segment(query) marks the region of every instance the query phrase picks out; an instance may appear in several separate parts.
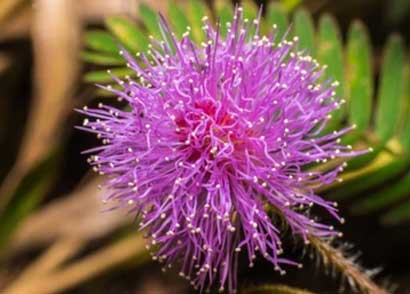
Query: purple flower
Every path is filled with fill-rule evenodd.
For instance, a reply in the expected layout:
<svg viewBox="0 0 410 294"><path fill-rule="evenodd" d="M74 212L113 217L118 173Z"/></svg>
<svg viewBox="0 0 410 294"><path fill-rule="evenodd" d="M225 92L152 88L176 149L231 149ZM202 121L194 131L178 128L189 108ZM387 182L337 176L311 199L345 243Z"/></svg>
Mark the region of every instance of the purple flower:
<svg viewBox="0 0 410 294"><path fill-rule="evenodd" d="M259 35L259 18L250 23L242 18L242 9L238 7L225 39L204 19L205 42L198 46L189 39L189 30L178 41L162 16L160 25L164 41L153 41L147 54L138 54L136 59L126 52L120 51L137 78L127 77L124 81L113 76L120 89L109 86L105 88L127 102L129 111L102 104L96 109L85 108L81 111L89 116L82 129L97 134L104 145L88 151L94 154L89 160L95 171L111 176L106 184L111 194L103 201L112 201L116 207L128 207L140 217L140 229L146 229L154 259L164 262L167 267L177 263L181 268L180 274L201 290L207 289L214 284L231 292L235 291L239 251L248 255L250 267L258 254L269 260L281 274L283 264L301 265L282 256L281 220L285 220L294 235L299 236L308 242L308 236L329 237L339 234L331 226L318 222L308 214L309 208L315 205L324 209L339 221L343 221L338 214L335 203L323 199L315 194L314 188L333 183L344 164L324 172L311 170L312 165L339 157L354 156L364 152L352 152L350 146L341 145L339 138L351 128L327 133L322 131L331 117L330 113L343 103L335 98L336 82L322 81L323 68L313 59L298 49L298 40L274 42L277 34L275 30L267 37ZM250 29L257 32L250 36Z"/></svg>

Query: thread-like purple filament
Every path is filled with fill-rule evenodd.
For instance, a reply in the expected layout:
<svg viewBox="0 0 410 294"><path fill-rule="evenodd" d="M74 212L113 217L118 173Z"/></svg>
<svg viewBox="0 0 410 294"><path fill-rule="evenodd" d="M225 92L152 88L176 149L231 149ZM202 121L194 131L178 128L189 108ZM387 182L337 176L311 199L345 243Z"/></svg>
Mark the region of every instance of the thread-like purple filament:
<svg viewBox="0 0 410 294"><path fill-rule="evenodd" d="M116 207L129 207L140 216L140 229L146 229L154 258L170 266L176 263L181 266L180 274L201 290L207 289L214 284L233 292L236 286L238 256L241 251L247 254L251 267L258 253L270 261L279 272L283 273L282 264L300 265L295 262L282 257L281 230L272 220L278 213L290 225L292 233L307 241L307 236L329 237L338 234L330 225L319 223L307 213L314 204L323 208L341 222L335 203L323 199L315 194L314 188L334 182L343 165L325 172L313 171L305 167L335 158L355 156L364 152L350 151L351 147L342 145L339 138L351 128L324 134L323 129L330 118L330 113L341 106L342 101L335 99L335 82L321 80L323 69L316 61L298 49L298 40L274 42L277 37L275 30L268 36L259 36L258 29L260 17L251 23L243 19L241 7L236 9L232 23L228 23L227 36L223 39L204 17L205 42L198 45L190 40L189 31L178 41L162 17L160 25L165 41L153 41L147 54L138 54L136 59L125 51L120 51L138 78L115 79L121 90L111 86L103 87L128 103L130 110L124 110L101 104L95 109L85 107L82 111L89 117L80 128L96 134L104 144L87 152L93 153L89 160L95 171L111 176L106 184L111 192L104 201L113 201Z"/></svg>

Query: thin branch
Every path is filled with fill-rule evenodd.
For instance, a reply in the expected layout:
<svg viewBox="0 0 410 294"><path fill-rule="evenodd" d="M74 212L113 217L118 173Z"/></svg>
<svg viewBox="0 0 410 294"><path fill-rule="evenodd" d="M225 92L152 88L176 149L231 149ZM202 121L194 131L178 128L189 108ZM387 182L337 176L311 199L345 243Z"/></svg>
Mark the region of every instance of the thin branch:
<svg viewBox="0 0 410 294"><path fill-rule="evenodd" d="M24 134L16 162L6 178L0 186L0 213L5 210L21 181L28 172L51 152L61 139L63 123L68 116L72 112L73 100L72 96L79 72L79 58L80 38L82 27L77 13L78 7L70 0L38 0L36 4L36 8L33 14L32 33L34 57L33 87L34 95Z"/></svg>
<svg viewBox="0 0 410 294"><path fill-rule="evenodd" d="M32 279L37 279L43 277L57 268L71 257L73 256L81 249L85 242L81 239L67 238L62 238L61 240L57 241L51 246L47 250L46 252L24 269L24 271L18 276L18 281L13 284L17 285L21 281L25 283L24 281Z"/></svg>
<svg viewBox="0 0 410 294"><path fill-rule="evenodd" d="M39 246L54 242L59 239L78 238L87 241L93 240L106 235L120 227L131 223L133 218L131 215L127 217L123 215L123 211L116 211L104 212L105 208L101 201L102 197L107 191L104 189L97 189L98 185L103 181L103 178L98 178L90 181L79 187L71 193L52 202L26 218L21 224L11 239L8 254L9 256L27 248Z"/></svg>
<svg viewBox="0 0 410 294"><path fill-rule="evenodd" d="M138 5L142 3L147 4L155 10L160 11L165 14L167 5L169 1L141 0L112 0L108 1L94 0L81 0L81 8L78 12L78 17L85 23L101 23L106 17L114 15L128 15L134 18L138 18ZM30 33L30 29L33 19L33 9L28 5L25 7L21 8L20 11L16 11L16 14L7 18L7 21L3 22L0 33L0 41L13 39L17 38L28 37ZM4 1L22 1L20 0L0 0L0 9ZM2 14L0 10L0 19Z"/></svg>
<svg viewBox="0 0 410 294"><path fill-rule="evenodd" d="M12 294L31 293L40 293L44 294L59 293L65 290L73 287L87 280L95 277L113 268L133 259L138 259L138 263L146 260L149 255L144 246L144 241L141 233L138 233L108 246L64 268L47 274L38 279L38 276L32 276L25 279L21 279L4 290L4 293Z"/></svg>

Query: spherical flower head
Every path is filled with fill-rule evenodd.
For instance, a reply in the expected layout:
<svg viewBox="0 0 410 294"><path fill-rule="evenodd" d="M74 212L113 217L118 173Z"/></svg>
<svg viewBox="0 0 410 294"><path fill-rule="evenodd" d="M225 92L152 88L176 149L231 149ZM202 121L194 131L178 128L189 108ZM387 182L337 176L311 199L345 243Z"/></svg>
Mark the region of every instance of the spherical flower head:
<svg viewBox="0 0 410 294"><path fill-rule="evenodd" d="M338 234L331 225L322 224L309 216L309 208L315 205L322 208L341 222L335 204L316 195L313 189L334 182L343 165L324 171L311 169L312 165L336 158L356 156L362 152L352 152L350 146L341 145L340 138L349 128L328 133L323 130L330 118L330 113L342 104L334 96L335 83L328 80L322 83L323 68L313 59L299 50L297 37L288 42L283 38L277 43L278 36L275 30L268 36L259 36L259 18L251 22L243 20L241 8L236 8L232 23L227 24L226 39L204 19L205 42L197 45L189 38L189 29L179 41L162 16L160 23L163 41L153 40L147 54L137 54L136 59L124 50L120 51L137 78L115 79L120 89L111 86L103 87L128 103L128 110L100 104L98 108L81 110L89 116L81 128L97 134L104 145L91 150L90 162L96 172L109 175L106 185L110 193L104 201L112 201L116 207L128 207L138 215L140 229L146 229L149 243L147 247L153 250L153 257L168 266L175 264L181 267L180 274L201 290L212 286L232 292L236 289L238 257L241 251L247 255L251 267L258 254L270 261L275 269L284 274L283 264L300 265L282 256L281 229L280 224L284 221L291 229L292 234L308 241L308 236L330 237Z"/></svg>

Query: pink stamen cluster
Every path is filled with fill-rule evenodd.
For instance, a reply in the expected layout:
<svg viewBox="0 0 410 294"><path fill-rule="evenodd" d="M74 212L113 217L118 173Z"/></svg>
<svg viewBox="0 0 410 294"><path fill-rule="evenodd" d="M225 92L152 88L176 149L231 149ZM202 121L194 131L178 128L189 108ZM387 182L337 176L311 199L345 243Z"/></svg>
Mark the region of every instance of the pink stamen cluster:
<svg viewBox="0 0 410 294"><path fill-rule="evenodd" d="M282 256L281 227L272 220L277 216L289 225L292 233L308 241L308 236L326 237L338 235L332 226L318 222L308 214L309 208L315 205L323 208L342 223L334 203L315 195L314 188L333 183L344 164L324 172L306 168L313 164L325 162L334 158L355 156L364 152L351 152L351 146L340 145L340 139L350 128L325 134L322 130L331 117L330 113L343 103L334 98L337 82L320 82L323 70L315 60L298 49L298 40L275 42L277 35L275 28L268 37L259 35L259 18L251 22L243 19L241 7L236 9L232 23L227 23L227 35L225 39L204 19L205 42L198 46L189 37L189 30L178 41L162 17L160 25L164 41L153 40L147 54L138 53L136 59L125 51L120 51L137 78L115 79L120 89L109 86L105 88L127 102L129 111L102 104L96 109L85 108L81 111L89 117L80 128L96 134L102 141L103 145L88 151L93 153L89 160L95 171L111 176L106 185L112 193L103 201L112 201L118 207L129 207L140 216L140 229L146 229L153 257L168 266L179 264L181 268L180 274L201 290L209 289L215 283L220 290L236 290L238 257L240 252L247 254L250 267L258 254L269 260L280 273L284 273L282 264L301 265Z"/></svg>

